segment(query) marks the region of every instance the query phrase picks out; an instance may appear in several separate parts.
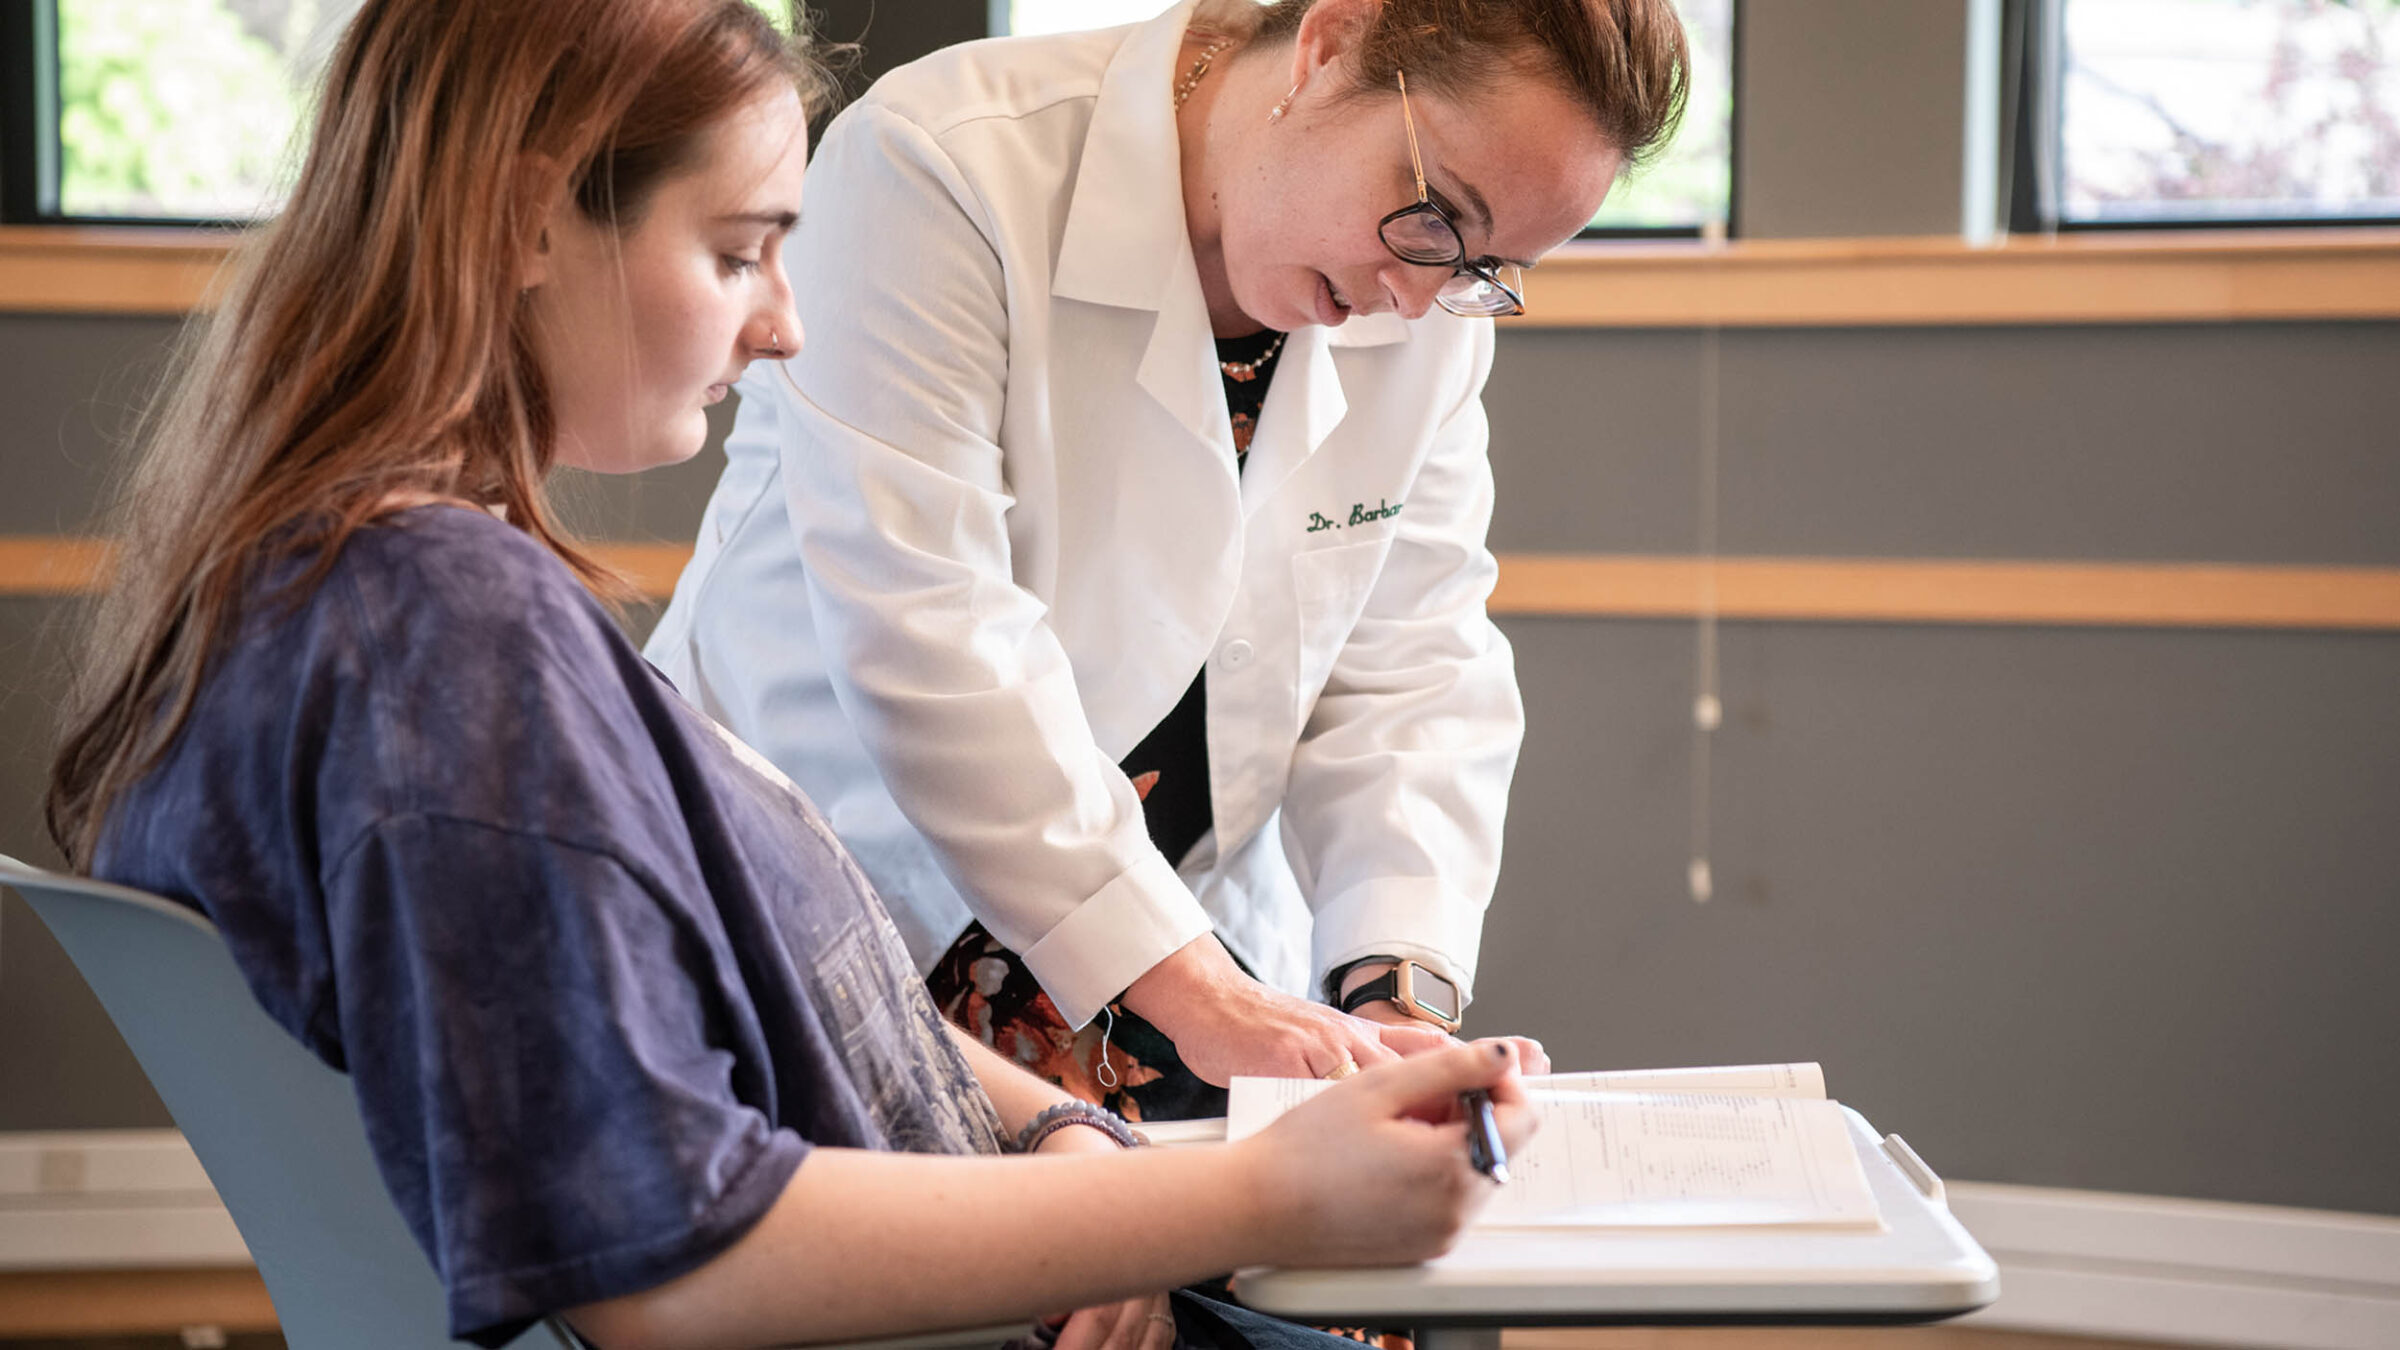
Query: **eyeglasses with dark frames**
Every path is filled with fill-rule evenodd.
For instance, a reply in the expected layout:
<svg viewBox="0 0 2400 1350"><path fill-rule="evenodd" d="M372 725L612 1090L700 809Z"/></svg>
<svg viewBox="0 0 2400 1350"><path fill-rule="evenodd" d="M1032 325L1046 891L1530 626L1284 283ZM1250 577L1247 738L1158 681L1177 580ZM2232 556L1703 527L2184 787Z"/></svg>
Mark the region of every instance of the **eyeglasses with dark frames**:
<svg viewBox="0 0 2400 1350"><path fill-rule="evenodd" d="M1377 226L1379 235L1391 254L1412 265L1453 268L1455 273L1434 296L1437 304L1450 313L1473 317L1506 316L1524 314L1522 273L1516 266L1491 257L1468 258L1460 230L1449 213L1432 199L1423 169L1419 143L1408 98L1404 72L1396 72L1418 201L1386 215Z"/></svg>

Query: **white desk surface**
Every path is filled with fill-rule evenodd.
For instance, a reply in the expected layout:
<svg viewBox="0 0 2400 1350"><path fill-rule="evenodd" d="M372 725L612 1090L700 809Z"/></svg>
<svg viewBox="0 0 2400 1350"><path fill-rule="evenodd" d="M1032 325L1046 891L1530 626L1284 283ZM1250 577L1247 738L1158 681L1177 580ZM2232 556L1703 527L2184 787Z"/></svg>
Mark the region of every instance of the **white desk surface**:
<svg viewBox="0 0 2400 1350"><path fill-rule="evenodd" d="M1925 1187L1910 1178L1863 1116L1845 1107L1856 1147L1887 1226L1883 1232L1833 1228L1587 1229L1564 1231L1470 1231L1448 1255L1420 1266L1367 1269L1256 1269L1240 1272L1237 1288L1243 1303L1263 1311L1311 1322L1473 1326L1672 1321L1932 1320L1978 1308L1999 1296L1996 1265L1936 1197L1941 1184L1927 1172Z"/></svg>

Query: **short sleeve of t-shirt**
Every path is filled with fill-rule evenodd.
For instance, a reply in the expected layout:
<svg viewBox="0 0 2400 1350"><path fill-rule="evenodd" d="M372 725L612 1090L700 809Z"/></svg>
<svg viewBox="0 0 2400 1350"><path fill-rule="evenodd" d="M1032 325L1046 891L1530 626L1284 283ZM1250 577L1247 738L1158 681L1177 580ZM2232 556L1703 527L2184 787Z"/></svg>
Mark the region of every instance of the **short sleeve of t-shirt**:
<svg viewBox="0 0 2400 1350"><path fill-rule="evenodd" d="M734 1095L735 1057L677 957L695 940L652 887L616 858L538 835L432 815L406 815L377 824L327 874L325 901L345 1051L374 1149L405 1212L439 1216L429 1236L459 1331L512 1333L530 1317L659 1283L731 1246L775 1201L809 1146Z"/></svg>

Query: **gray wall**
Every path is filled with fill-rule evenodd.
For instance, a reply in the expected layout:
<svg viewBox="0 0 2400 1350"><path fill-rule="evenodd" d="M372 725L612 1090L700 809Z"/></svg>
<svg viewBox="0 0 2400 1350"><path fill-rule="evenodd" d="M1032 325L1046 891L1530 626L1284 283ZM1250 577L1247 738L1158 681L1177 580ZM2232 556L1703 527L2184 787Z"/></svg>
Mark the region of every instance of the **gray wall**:
<svg viewBox="0 0 2400 1350"><path fill-rule="evenodd" d="M1716 899L1689 900L1696 632L1690 623L1508 619L1533 729L1518 778L1475 1027L1532 1030L1568 1065L1822 1059L1833 1090L1957 1177L2400 1213L2400 1163L2387 1134L2400 1113L2400 985L2390 970L2400 942L2400 635L1751 623L1722 632L1723 727L1712 746L1710 816ZM1728 333L1722 336L1722 547L1727 553L2058 558L2400 566L2400 389L2400 324ZM1500 550L1687 552L1696 535L1699 333L1516 332L1504 337L1491 389Z"/></svg>
<svg viewBox="0 0 2400 1350"><path fill-rule="evenodd" d="M1951 233L1960 227L1966 25L1964 0L1742 0L1738 17L1736 228L1751 238Z"/></svg>
<svg viewBox="0 0 2400 1350"><path fill-rule="evenodd" d="M1728 624L1711 802L1717 899L1687 899L1694 633L1689 623L1508 619L1534 729L1518 781L1475 1026L1536 1033L1570 1066L1822 1058L1834 1089L1953 1176L2400 1213L2400 1161L2383 1135L2400 1115L2400 985L2386 971L2400 940L2400 636L1781 624ZM2398 324L1731 332L1718 338L1726 552L2400 564ZM1959 0L1751 0L1744 17L1740 224L1749 235L1938 232L1956 227L1962 22ZM1504 336L1491 391L1501 550L1679 552L1694 546L1704 333L1514 331ZM0 315L0 534L88 529L126 413L176 325L157 321ZM39 924L12 898L0 904L0 1130L164 1124L164 1112ZM46 860L33 808L57 682L50 638L65 603L0 598L0 850ZM631 482L570 484L582 518L607 538L686 537L714 469L703 462ZM886 0L868 33L873 69L958 16L932 0Z"/></svg>

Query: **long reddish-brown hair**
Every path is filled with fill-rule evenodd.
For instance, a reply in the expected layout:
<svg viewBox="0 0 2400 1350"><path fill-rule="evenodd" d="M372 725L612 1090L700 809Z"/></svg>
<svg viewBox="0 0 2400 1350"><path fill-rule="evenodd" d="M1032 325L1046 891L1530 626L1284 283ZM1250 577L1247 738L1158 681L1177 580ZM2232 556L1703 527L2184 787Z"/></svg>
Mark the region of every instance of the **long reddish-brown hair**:
<svg viewBox="0 0 2400 1350"><path fill-rule="evenodd" d="M308 594L352 533L402 502L442 496L498 508L606 595L623 586L563 534L544 501L554 419L531 343L520 268L559 192L568 190L587 218L629 230L657 185L696 158L710 129L771 88L797 88L814 111L832 90L822 65L743 0L369 0L350 25L329 66L314 132L287 207L237 249L215 314L197 321L145 426L118 512L113 582L96 607L46 802L48 829L76 866L88 868L109 804L173 744L216 653L276 562L309 559L279 603Z"/></svg>

